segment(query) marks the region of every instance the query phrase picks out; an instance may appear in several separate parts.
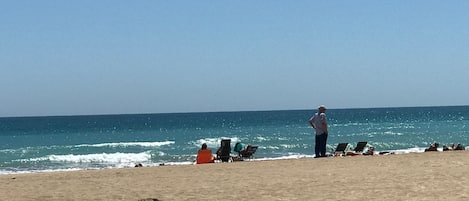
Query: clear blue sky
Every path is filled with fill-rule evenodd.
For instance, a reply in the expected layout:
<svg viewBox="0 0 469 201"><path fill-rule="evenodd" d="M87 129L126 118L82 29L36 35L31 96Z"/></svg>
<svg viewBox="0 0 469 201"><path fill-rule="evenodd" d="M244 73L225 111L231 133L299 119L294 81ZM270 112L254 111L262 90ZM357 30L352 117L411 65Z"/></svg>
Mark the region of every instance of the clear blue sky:
<svg viewBox="0 0 469 201"><path fill-rule="evenodd" d="M105 0L75 1L49 0L43 1L0 1L0 116L21 116L143 113L308 109L324 104L332 108L469 105L469 1L435 1L429 0L399 1L299 1L131 1Z"/></svg>

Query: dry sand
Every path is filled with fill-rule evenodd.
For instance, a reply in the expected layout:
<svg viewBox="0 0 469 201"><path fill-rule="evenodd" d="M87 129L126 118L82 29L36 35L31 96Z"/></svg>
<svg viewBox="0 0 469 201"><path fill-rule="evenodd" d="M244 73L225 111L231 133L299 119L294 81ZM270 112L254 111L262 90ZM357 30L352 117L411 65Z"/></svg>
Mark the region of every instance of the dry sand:
<svg viewBox="0 0 469 201"><path fill-rule="evenodd" d="M125 200L135 201L150 198L167 201L172 200L329 200L379 200L384 201L407 200L469 200L469 151L457 151L380 156L356 156L314 159L308 158L303 159L268 161L257 161L195 165L169 166L64 172L6 175L0 175L0 200L10 201L21 200Z"/></svg>

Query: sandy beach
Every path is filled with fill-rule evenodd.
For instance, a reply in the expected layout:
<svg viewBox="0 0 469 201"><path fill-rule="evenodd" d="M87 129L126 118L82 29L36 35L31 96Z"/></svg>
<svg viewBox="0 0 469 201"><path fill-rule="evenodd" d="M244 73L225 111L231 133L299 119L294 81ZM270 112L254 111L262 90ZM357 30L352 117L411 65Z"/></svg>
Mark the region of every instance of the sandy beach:
<svg viewBox="0 0 469 201"><path fill-rule="evenodd" d="M168 166L81 171L23 174L0 175L0 201L26 200L138 200L154 198L161 200L314 200L425 200L469 200L469 151L454 152L419 153L381 156L356 156L313 159L309 158L271 161L252 161L195 165Z"/></svg>

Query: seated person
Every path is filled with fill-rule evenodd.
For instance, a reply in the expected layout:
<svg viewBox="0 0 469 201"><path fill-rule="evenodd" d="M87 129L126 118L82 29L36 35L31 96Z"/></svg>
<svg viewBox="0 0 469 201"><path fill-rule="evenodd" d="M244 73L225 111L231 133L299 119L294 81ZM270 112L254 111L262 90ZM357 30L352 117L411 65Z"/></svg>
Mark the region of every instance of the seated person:
<svg viewBox="0 0 469 201"><path fill-rule="evenodd" d="M425 149L425 152L432 151L437 151L437 149L439 146L439 144L438 143L434 143L432 144L431 144L429 148Z"/></svg>
<svg viewBox="0 0 469 201"><path fill-rule="evenodd" d="M450 146L448 146L444 145L443 147L443 151L450 151L454 150L454 144L450 144Z"/></svg>
<svg viewBox="0 0 469 201"><path fill-rule="evenodd" d="M349 151L345 153L345 156L355 156L360 155L362 154L351 151Z"/></svg>
<svg viewBox="0 0 469 201"><path fill-rule="evenodd" d="M375 151L374 147L370 147L365 153L362 154L365 155L374 155L374 151Z"/></svg>
<svg viewBox="0 0 469 201"><path fill-rule="evenodd" d="M346 154L344 155L349 156L365 155L373 155L374 153L374 147L370 146L370 147L366 152L360 153L358 151L358 153L354 151L350 151L346 152Z"/></svg>
<svg viewBox="0 0 469 201"><path fill-rule="evenodd" d="M465 150L465 147L460 144L457 144L455 148L453 149L456 150Z"/></svg>
<svg viewBox="0 0 469 201"><path fill-rule="evenodd" d="M253 146L250 144L248 144L245 148L239 151L239 155L242 156L240 155L244 155L248 153L248 150Z"/></svg>
<svg viewBox="0 0 469 201"><path fill-rule="evenodd" d="M238 154L239 157L241 155L241 151L244 150L244 145L242 143L238 142L237 142L234 147L233 151L237 152Z"/></svg>
<svg viewBox="0 0 469 201"><path fill-rule="evenodd" d="M196 160L196 164L213 163L214 163L215 158L212 154L212 152L209 148L208 150L207 147L206 143L203 143L201 149L198 150L197 158Z"/></svg>

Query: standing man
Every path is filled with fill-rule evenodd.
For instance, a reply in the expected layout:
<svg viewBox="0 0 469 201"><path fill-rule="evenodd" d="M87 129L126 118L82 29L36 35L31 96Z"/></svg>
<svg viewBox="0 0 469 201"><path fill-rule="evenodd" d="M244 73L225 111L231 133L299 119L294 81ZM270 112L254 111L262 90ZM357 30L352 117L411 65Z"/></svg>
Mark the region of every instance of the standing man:
<svg viewBox="0 0 469 201"><path fill-rule="evenodd" d="M315 139L315 157L326 157L326 148L328 133L328 128L326 114L325 115L326 107L322 105L318 107L318 111L314 116L309 119L309 124L314 128L316 132Z"/></svg>

